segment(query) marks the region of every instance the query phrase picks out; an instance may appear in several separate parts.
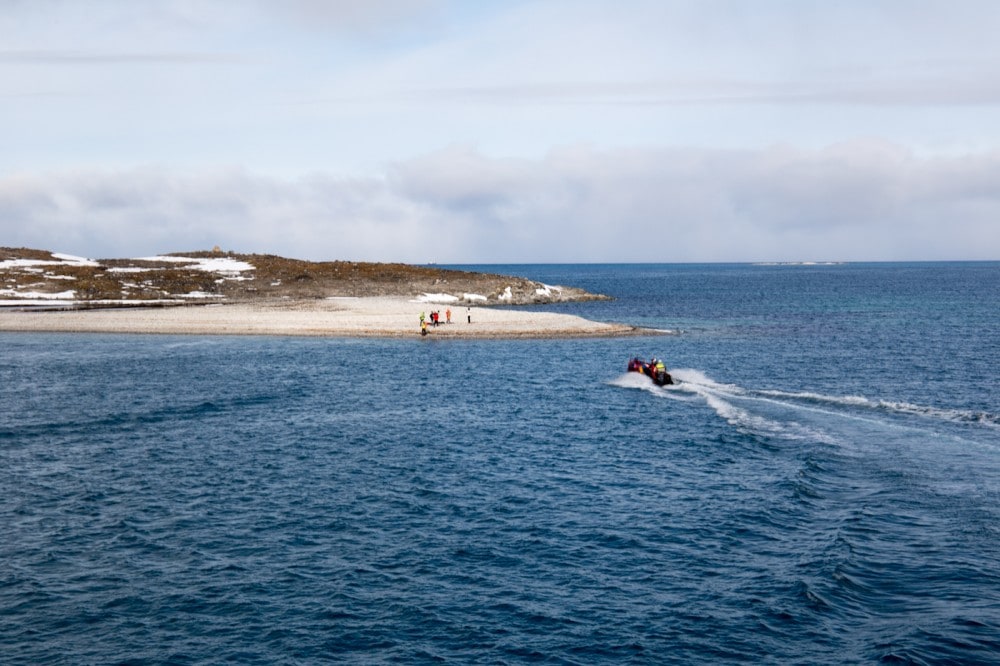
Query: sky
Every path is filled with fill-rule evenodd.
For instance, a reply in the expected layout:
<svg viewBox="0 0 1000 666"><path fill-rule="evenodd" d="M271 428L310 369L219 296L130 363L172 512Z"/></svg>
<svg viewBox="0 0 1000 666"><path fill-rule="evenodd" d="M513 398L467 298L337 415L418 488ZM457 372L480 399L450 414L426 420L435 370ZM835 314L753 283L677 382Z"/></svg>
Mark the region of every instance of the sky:
<svg viewBox="0 0 1000 666"><path fill-rule="evenodd" d="M0 246L37 248L96 258L129 257L214 248L306 259L460 263L999 260L1000 248L1000 3L990 0L534 0L143 0L0 0Z"/></svg>

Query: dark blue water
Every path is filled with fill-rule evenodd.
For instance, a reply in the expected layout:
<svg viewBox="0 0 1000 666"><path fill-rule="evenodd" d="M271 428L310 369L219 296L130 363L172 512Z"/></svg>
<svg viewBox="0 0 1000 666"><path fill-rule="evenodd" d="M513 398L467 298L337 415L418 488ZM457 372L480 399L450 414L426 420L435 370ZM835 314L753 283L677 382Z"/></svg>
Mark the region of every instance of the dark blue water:
<svg viewBox="0 0 1000 666"><path fill-rule="evenodd" d="M538 266L488 267L611 294L617 301L554 307L596 319L624 321L674 332L665 336L600 340L512 341L394 340L0 334L0 662L7 664L529 663L1000 663L1000 263L824 266ZM630 354L664 357L681 384L662 389L622 370Z"/></svg>

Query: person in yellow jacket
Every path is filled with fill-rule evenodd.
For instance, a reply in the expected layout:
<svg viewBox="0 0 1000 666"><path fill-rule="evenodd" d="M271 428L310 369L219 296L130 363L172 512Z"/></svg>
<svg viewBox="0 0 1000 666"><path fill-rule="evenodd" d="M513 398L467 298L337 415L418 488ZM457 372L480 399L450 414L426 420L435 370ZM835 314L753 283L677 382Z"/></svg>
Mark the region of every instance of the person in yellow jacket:
<svg viewBox="0 0 1000 666"><path fill-rule="evenodd" d="M662 383L666 374L666 369L665 365L662 360L654 359L654 364L652 368L654 378L658 383Z"/></svg>

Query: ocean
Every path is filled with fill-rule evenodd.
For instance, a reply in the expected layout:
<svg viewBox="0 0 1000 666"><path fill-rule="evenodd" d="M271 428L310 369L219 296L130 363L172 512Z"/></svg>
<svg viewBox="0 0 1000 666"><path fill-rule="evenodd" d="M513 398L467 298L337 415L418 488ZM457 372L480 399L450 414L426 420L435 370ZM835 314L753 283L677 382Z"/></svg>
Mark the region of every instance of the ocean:
<svg viewBox="0 0 1000 666"><path fill-rule="evenodd" d="M812 265L541 265L472 267L610 294L614 301L544 306L553 310L658 329L659 335L608 339L520 340L351 339L0 333L0 662L7 664L430 664L1000 663L1000 267L1000 262ZM679 384L662 388L623 369L630 356L663 358Z"/></svg>

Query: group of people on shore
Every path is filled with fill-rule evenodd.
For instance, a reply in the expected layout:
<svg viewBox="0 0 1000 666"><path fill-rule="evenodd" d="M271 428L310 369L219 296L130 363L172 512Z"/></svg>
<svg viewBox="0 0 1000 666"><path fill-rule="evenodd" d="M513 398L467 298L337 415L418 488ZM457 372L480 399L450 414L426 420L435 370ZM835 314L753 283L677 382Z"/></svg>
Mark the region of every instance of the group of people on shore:
<svg viewBox="0 0 1000 666"><path fill-rule="evenodd" d="M419 318L420 322L421 334L427 335L428 319L425 312L421 312ZM440 311L431 311L429 319L430 320L430 324L436 327L441 323L440 318ZM452 313L449 307L445 312L445 323L450 324L452 323L451 318Z"/></svg>
<svg viewBox="0 0 1000 666"><path fill-rule="evenodd" d="M422 335L427 335L428 331L428 326L437 326L442 323L440 311L431 311L429 318L424 311L419 314L420 330ZM445 312L445 320L443 323L452 324L452 312L449 307ZM471 307L467 309L467 320L470 325L472 322Z"/></svg>

